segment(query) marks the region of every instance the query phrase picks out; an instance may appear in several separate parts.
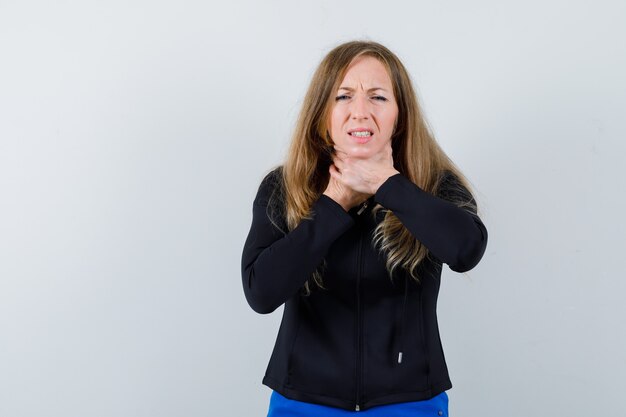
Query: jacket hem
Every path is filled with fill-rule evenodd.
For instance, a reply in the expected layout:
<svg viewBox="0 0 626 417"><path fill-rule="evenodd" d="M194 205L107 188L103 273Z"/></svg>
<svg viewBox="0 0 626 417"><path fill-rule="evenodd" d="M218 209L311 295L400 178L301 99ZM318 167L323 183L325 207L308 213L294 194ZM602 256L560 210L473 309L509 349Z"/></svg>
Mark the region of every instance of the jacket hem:
<svg viewBox="0 0 626 417"><path fill-rule="evenodd" d="M448 379L438 383L432 384L429 389L421 391L412 391L392 393L376 397L361 404L360 409L365 410L377 406L393 404L403 402L418 401L427 400L441 393L442 392L452 388L452 382Z"/></svg>
<svg viewBox="0 0 626 417"><path fill-rule="evenodd" d="M355 401L327 396L322 394L306 392L298 389L288 388L278 381L270 376L265 375L261 383L278 392L285 397L293 400L335 407L353 411L355 408ZM453 383L447 378L446 380L433 384L429 389L421 391L412 391L392 393L380 396L369 400L359 404L361 412L376 406L393 404L401 402L419 401L429 399L451 388Z"/></svg>
<svg viewBox="0 0 626 417"><path fill-rule="evenodd" d="M293 400L341 408L348 410L354 410L354 406L352 401L315 393L311 393L286 387L274 378L265 375L261 383L278 392L285 397Z"/></svg>

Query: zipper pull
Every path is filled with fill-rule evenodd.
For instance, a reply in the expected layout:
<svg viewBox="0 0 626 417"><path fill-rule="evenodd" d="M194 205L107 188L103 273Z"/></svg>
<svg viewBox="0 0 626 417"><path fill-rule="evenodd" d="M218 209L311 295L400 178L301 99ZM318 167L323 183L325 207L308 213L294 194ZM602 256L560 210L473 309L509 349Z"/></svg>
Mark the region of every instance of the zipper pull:
<svg viewBox="0 0 626 417"><path fill-rule="evenodd" d="M365 209L368 205L368 201L366 200L363 204L361 208L357 211L357 215L360 215Z"/></svg>
<svg viewBox="0 0 626 417"><path fill-rule="evenodd" d="M355 410L356 411L360 411L360 408L358 404L357 403Z"/></svg>

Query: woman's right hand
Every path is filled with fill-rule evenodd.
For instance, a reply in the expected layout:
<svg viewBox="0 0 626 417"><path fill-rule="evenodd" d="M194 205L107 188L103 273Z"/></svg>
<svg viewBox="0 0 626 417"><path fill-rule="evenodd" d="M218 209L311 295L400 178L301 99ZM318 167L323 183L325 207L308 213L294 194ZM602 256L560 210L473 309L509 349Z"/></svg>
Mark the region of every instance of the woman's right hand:
<svg viewBox="0 0 626 417"><path fill-rule="evenodd" d="M365 201L370 195L355 191L349 187L340 182L338 178L341 174L335 165L332 163L329 167L330 178L326 189L323 193L338 203L347 211Z"/></svg>

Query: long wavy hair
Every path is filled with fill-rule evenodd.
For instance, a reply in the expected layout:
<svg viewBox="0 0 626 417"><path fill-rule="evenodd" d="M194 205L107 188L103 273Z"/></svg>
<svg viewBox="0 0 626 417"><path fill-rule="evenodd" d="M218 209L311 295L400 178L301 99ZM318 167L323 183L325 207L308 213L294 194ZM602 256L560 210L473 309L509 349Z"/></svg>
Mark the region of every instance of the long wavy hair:
<svg viewBox="0 0 626 417"><path fill-rule="evenodd" d="M315 71L303 101L283 164L274 167L280 174L280 193L274 193L270 199L279 198L268 206L273 207L274 217L283 219L279 223L291 231L304 219L311 219L311 206L319 198L326 188L330 179L329 168L334 150L332 140L329 134L330 116L335 102L334 98L349 66L354 59L361 56L370 56L379 60L386 68L391 79L399 113L395 130L391 138L392 143L394 167L401 173L426 192L436 195L447 170L456 176L457 185L471 190L470 183L460 170L438 145L423 115L409 75L399 58L387 48L379 43L367 40L356 40L340 44L327 53ZM417 267L429 253L428 249L409 232L392 212L377 204L373 208L371 214L375 217L380 209L385 213L384 218L377 225L373 235L372 244L386 254L386 268L391 279L396 268L404 268L419 283ZM313 279L320 288L324 289L322 277L327 263L324 259L304 285L307 296L311 292L309 280ZM471 198L453 202L459 206L476 213L477 209L475 200Z"/></svg>

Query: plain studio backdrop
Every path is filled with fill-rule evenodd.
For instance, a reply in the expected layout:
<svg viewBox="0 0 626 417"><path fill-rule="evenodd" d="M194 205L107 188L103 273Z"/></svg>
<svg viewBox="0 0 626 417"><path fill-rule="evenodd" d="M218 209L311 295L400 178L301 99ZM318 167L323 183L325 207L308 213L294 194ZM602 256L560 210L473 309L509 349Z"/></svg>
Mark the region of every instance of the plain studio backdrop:
<svg viewBox="0 0 626 417"><path fill-rule="evenodd" d="M488 249L478 267L463 275L444 267L438 310L443 346L454 387L449 391L451 416L623 416L626 367L624 250L626 99L626 7L624 1L446 1L418 2L328 1L296 2L83 1L37 2L0 0L0 416L5 417L55 417L266 416L271 389L260 384L276 337L283 307L268 315L255 314L243 296L240 267L241 253L251 222L253 199L263 175L283 158L306 89L316 65L333 46L351 39L377 40L390 48L406 64L436 139L470 179L489 235Z"/></svg>

